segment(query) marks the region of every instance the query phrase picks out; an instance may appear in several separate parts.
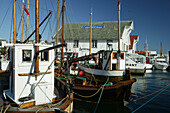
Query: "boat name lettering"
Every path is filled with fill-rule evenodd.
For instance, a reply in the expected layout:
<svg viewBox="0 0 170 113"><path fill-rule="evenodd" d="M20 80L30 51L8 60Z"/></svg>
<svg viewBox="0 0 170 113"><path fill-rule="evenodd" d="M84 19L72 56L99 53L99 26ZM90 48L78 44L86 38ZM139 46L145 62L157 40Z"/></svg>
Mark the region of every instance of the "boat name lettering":
<svg viewBox="0 0 170 113"><path fill-rule="evenodd" d="M126 64L126 66L136 66L138 64Z"/></svg>

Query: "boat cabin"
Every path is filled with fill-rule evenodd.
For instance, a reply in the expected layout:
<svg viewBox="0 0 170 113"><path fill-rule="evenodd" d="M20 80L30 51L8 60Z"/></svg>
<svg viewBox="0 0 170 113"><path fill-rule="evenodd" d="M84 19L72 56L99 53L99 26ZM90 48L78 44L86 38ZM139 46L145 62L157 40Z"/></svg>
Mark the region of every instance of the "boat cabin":
<svg viewBox="0 0 170 113"><path fill-rule="evenodd" d="M10 68L10 85L9 89L4 91L7 96L8 97L12 100L19 105L23 103L29 102L35 103L33 104L38 105L47 103L51 103L54 97L54 63L52 63L54 59L54 49L52 50L41 52L39 54L39 73L35 73L35 60L34 58L36 54L35 53L35 46L39 46L39 50L41 50L52 46L52 45L32 44L7 44L7 46L10 46L10 57L12 66Z"/></svg>
<svg viewBox="0 0 170 113"><path fill-rule="evenodd" d="M102 50L98 52L98 60L99 68L103 69L104 70L125 70L125 57L126 59L125 54L126 56L125 51L121 51L120 54L120 65L118 65L118 61L117 58L118 56L117 51L113 51L105 50L107 51Z"/></svg>

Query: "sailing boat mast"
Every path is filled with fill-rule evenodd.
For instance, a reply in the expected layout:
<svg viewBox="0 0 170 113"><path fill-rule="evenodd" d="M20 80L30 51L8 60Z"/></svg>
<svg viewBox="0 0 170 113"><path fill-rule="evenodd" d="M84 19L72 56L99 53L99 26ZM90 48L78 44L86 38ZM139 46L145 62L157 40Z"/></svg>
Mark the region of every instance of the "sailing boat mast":
<svg viewBox="0 0 170 113"><path fill-rule="evenodd" d="M24 0L23 0L22 9L22 22L21 35L21 42L23 42L23 33L24 21Z"/></svg>
<svg viewBox="0 0 170 113"><path fill-rule="evenodd" d="M29 15L27 13L27 33L26 37L28 37L29 31ZM29 13L29 0L27 2L27 9ZM25 42L28 43L28 40Z"/></svg>
<svg viewBox="0 0 170 113"><path fill-rule="evenodd" d="M117 59L117 68L119 71L120 67L120 0L118 0L118 46Z"/></svg>
<svg viewBox="0 0 170 113"><path fill-rule="evenodd" d="M90 21L90 38L89 51L89 56L91 53L91 49L92 37L92 8L91 8Z"/></svg>
<svg viewBox="0 0 170 113"><path fill-rule="evenodd" d="M120 0L118 0L118 51L120 51Z"/></svg>
<svg viewBox="0 0 170 113"><path fill-rule="evenodd" d="M65 0L63 0L62 11L62 38L61 42L63 45L64 40L63 42L64 38L64 18L65 4ZM61 70L60 68L61 77L62 79L62 75L63 63L62 65L63 59L63 47L62 45L61 56Z"/></svg>
<svg viewBox="0 0 170 113"><path fill-rule="evenodd" d="M56 44L58 44L59 34L59 12L60 4L60 0L58 0L57 15L57 33L56 40ZM57 49L56 48L56 50L57 50Z"/></svg>
<svg viewBox="0 0 170 113"><path fill-rule="evenodd" d="M147 38L145 38L145 58L147 54Z"/></svg>
<svg viewBox="0 0 170 113"><path fill-rule="evenodd" d="M56 29L57 33L55 39L56 44L58 44L59 36L59 14L60 4L60 0L58 0L57 13L57 28ZM58 49L56 49L55 53L56 51L55 55L57 55L58 51ZM56 56L56 62L58 58Z"/></svg>
<svg viewBox="0 0 170 113"><path fill-rule="evenodd" d="M160 49L160 57L162 57L162 42L161 40Z"/></svg>
<svg viewBox="0 0 170 113"><path fill-rule="evenodd" d="M36 31L35 36L35 43L38 44L39 42L39 0L36 0L36 7L35 11L36 9L35 20L35 27ZM37 54L35 60L35 73L39 73L39 54ZM39 50L39 46L37 45L35 45L35 52L36 54ZM37 80L37 76L35 76L36 81Z"/></svg>
<svg viewBox="0 0 170 113"><path fill-rule="evenodd" d="M16 43L16 0L13 0L13 24L14 22L13 31L13 43Z"/></svg>

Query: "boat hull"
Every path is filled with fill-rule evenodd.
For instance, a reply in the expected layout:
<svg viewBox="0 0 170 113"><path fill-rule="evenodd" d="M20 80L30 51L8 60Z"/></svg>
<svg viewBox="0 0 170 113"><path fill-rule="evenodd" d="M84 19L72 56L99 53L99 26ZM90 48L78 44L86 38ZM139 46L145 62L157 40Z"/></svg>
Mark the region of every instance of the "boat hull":
<svg viewBox="0 0 170 113"><path fill-rule="evenodd" d="M131 73L131 74L136 75L144 75L146 71L146 68L142 69L130 69Z"/></svg>
<svg viewBox="0 0 170 113"><path fill-rule="evenodd" d="M111 71L107 70L95 69L86 67L82 65L79 65L78 67L79 69L84 71L84 72L99 76L112 77L124 77L122 76L126 73L125 72L124 70L113 70Z"/></svg>
<svg viewBox="0 0 170 113"><path fill-rule="evenodd" d="M161 70L165 70L169 67L168 66L167 64L161 64L155 63L155 69Z"/></svg>
<svg viewBox="0 0 170 113"><path fill-rule="evenodd" d="M104 89L103 90L101 102L104 102L109 103L107 102L116 103L123 103L124 100L129 101L131 92L130 93L131 86L136 80L137 79L133 79L131 80L121 81L116 84L115 84L108 86L104 86ZM88 86L78 85L74 85L76 86L71 89L73 89L74 97L77 98L83 99L87 100L85 99L95 102L97 102L100 96L102 88L101 86ZM88 95L88 99L87 97Z"/></svg>

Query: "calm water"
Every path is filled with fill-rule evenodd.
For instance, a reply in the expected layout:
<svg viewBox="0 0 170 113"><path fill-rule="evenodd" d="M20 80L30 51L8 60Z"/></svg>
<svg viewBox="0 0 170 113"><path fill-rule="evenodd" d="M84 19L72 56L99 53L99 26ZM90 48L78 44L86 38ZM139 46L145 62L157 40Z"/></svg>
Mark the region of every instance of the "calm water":
<svg viewBox="0 0 170 113"><path fill-rule="evenodd" d="M158 92L150 96L134 101L127 102L123 104L115 104L107 103L109 104L104 103L100 103L97 108L96 113L131 113L137 110L135 113L145 113L143 112L150 113L170 113L170 85L162 92ZM131 98L136 99L140 98L159 90L160 89L170 84L170 72L164 71L149 71L151 72L147 72L145 76L132 76L132 78L136 78L138 80L132 86L132 94ZM94 113L94 111L96 107L96 103L93 103L81 101L74 101L74 113ZM2 85L6 85L8 83L0 81L0 91L2 91ZM0 93L1 97L2 95L2 93Z"/></svg>
<svg viewBox="0 0 170 113"><path fill-rule="evenodd" d="M143 97L149 94L154 93L154 94L145 98L140 99L135 101L132 101L124 103L124 105L104 104L99 104L96 113L130 113L134 112L135 113L142 113L146 112L147 113L170 113L170 85L167 87L166 88L164 91L155 93L154 92L170 84L170 72L164 71L159 71L155 70L157 71L148 71L145 76L132 76L132 78L136 78L138 80L132 86L132 94L131 98L136 99ZM75 113L93 113L95 109L96 105L97 104L87 102L79 101L75 101L74 103L74 107Z"/></svg>

